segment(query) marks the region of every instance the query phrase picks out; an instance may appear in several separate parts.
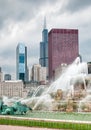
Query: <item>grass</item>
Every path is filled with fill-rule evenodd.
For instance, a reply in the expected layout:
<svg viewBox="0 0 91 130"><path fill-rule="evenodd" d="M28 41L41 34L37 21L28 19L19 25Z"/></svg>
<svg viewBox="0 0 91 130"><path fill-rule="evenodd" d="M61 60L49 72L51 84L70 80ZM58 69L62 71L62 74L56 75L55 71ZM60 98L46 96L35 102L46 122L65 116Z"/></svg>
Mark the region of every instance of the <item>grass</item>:
<svg viewBox="0 0 91 130"><path fill-rule="evenodd" d="M33 120L29 120L21 119L17 119L11 118L13 119L3 117L1 118L0 119L0 124L5 125L3 124L8 125L21 126L34 127L49 128L63 129L78 130L91 130L91 124L78 124L71 122L73 123L63 122L55 122L47 121L39 120L41 121Z"/></svg>
<svg viewBox="0 0 91 130"><path fill-rule="evenodd" d="M50 128L63 129L78 130L91 130L91 124L88 122L91 121L91 113L67 113L63 112L65 113L59 112L52 112L32 111L34 112L29 112L25 115L18 115L18 117L19 117L21 118L17 118L17 115L15 116L10 116L12 117L6 116L1 116L0 119L0 124L11 125L21 126L34 127ZM86 123L79 122L81 121L88 121L87 125ZM36 119L36 120L32 118L40 118L38 119L40 120ZM78 123L73 121L73 120L78 121ZM45 119L51 119L49 120L43 120ZM55 121L54 119L58 120L59 121ZM25 119L23 118L21 117L25 117ZM68 121L69 119L70 121L70 122ZM51 120L52 118L52 122Z"/></svg>

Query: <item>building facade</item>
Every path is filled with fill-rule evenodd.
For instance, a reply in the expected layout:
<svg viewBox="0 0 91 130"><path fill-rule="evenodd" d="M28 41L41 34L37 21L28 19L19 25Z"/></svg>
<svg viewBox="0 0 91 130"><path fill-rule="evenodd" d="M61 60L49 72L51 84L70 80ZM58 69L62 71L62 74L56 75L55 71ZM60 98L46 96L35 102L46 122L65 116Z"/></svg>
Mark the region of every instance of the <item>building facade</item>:
<svg viewBox="0 0 91 130"><path fill-rule="evenodd" d="M46 84L46 79L47 71L46 67L40 67L39 70L39 82L45 82Z"/></svg>
<svg viewBox="0 0 91 130"><path fill-rule="evenodd" d="M42 32L42 42L40 42L40 57L39 62L42 67L48 67L48 30L46 28L46 19L44 19L44 28Z"/></svg>
<svg viewBox="0 0 91 130"><path fill-rule="evenodd" d="M2 69L0 66L0 82L4 81L3 80L3 76Z"/></svg>
<svg viewBox="0 0 91 130"><path fill-rule="evenodd" d="M62 64L67 64L67 65L72 63L79 54L78 39L78 30L76 29L53 29L49 32L48 37L48 52L49 56L48 54L49 60L49 79L53 79L53 78L55 74L55 69Z"/></svg>
<svg viewBox="0 0 91 130"><path fill-rule="evenodd" d="M35 64L34 66L33 64L32 71L32 79L34 82L38 82L39 80L39 68L42 66L39 64Z"/></svg>
<svg viewBox="0 0 91 130"><path fill-rule="evenodd" d="M13 97L24 97L23 92L23 88L24 86L22 81L2 81L4 82L0 82L0 97L4 96Z"/></svg>
<svg viewBox="0 0 91 130"><path fill-rule="evenodd" d="M88 74L91 74L91 62L89 62L87 63L88 67Z"/></svg>
<svg viewBox="0 0 91 130"><path fill-rule="evenodd" d="M28 81L28 74L27 61L27 48L23 43L19 43L16 49L16 79L18 80L22 80L26 82Z"/></svg>
<svg viewBox="0 0 91 130"><path fill-rule="evenodd" d="M11 75L9 74L5 74L4 76L4 80L11 80Z"/></svg>
<svg viewBox="0 0 91 130"><path fill-rule="evenodd" d="M39 64L35 64L34 66L33 64L32 71L32 79L33 81L38 83L43 82L44 83L45 82L46 84L46 80L47 72L46 67L41 67L41 65Z"/></svg>

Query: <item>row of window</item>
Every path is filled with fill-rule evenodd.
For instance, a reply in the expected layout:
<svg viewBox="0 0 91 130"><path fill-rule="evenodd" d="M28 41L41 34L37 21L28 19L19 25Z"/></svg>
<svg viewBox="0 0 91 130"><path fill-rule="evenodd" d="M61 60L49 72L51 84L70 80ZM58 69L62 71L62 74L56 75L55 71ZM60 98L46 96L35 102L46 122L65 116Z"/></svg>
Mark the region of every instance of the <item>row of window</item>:
<svg viewBox="0 0 91 130"><path fill-rule="evenodd" d="M19 63L24 63L25 59L25 58L24 54L19 54Z"/></svg>

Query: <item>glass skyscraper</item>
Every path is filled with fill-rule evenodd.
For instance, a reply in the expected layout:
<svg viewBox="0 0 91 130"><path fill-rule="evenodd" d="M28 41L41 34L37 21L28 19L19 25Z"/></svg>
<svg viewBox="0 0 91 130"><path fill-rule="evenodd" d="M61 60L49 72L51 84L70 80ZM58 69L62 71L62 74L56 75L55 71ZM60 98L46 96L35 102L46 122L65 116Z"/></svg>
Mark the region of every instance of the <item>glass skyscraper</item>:
<svg viewBox="0 0 91 130"><path fill-rule="evenodd" d="M48 67L48 30L46 28L46 19L44 19L44 28L42 32L42 42L40 42L40 57L39 61L42 67Z"/></svg>
<svg viewBox="0 0 91 130"><path fill-rule="evenodd" d="M28 82L28 75L27 62L27 48L23 43L19 43L17 46L16 51L16 76L17 80L22 80L26 82L27 80Z"/></svg>

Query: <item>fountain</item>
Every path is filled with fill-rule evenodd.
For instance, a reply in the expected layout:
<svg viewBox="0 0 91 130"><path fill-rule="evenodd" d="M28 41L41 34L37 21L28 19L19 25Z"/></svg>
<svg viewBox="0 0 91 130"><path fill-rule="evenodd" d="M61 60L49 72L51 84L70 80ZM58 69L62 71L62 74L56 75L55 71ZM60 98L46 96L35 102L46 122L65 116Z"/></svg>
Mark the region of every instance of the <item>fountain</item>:
<svg viewBox="0 0 91 130"><path fill-rule="evenodd" d="M85 99L87 95L88 79L88 68L87 63L83 62L81 64L79 56L77 57L75 61L70 65L68 67L62 75L54 82L47 88L49 89L43 91L43 88L41 94L38 96L35 96L33 95L31 98L23 100L22 99L21 103L27 104L27 105L32 107L34 111L35 110L39 110L56 111L64 111L69 112L78 111L80 105L81 100ZM39 94L39 88L38 88L35 95L37 95L37 91L38 91Z"/></svg>
<svg viewBox="0 0 91 130"><path fill-rule="evenodd" d="M53 111L60 111L69 112L91 111L91 104L89 99L91 99L90 84L90 79L88 75L88 68L87 63L83 62L81 64L79 56L77 57L75 61L70 65L67 68L63 74L61 74L61 76L47 88L44 88L44 86L39 86L35 92L34 92L30 98L29 97L25 99L18 99L18 101L22 102L20 103L24 105L24 104L28 106L26 107L30 107L34 110L38 110Z"/></svg>

